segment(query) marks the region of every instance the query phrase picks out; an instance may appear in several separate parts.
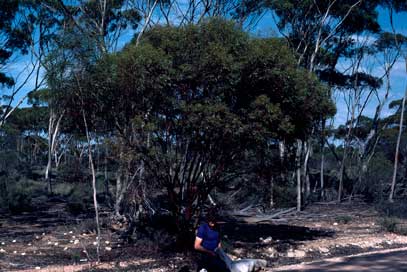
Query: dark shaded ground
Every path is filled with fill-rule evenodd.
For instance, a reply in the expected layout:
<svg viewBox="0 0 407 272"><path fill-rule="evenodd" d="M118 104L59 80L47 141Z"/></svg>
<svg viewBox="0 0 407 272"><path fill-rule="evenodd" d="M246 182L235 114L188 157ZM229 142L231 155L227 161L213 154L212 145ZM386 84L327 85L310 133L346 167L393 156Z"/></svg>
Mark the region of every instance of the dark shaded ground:
<svg viewBox="0 0 407 272"><path fill-rule="evenodd" d="M274 241L298 242L317 239L323 237L332 237L335 232L323 230L312 229L305 227L296 226L280 224L260 223L257 224L241 223L232 222L223 224L221 228L222 234L227 235L228 238L238 243L240 242L247 243L258 243L261 238L266 238L271 237Z"/></svg>
<svg viewBox="0 0 407 272"><path fill-rule="evenodd" d="M284 256L285 252L290 249L296 249L305 243L320 239L334 237L335 233L331 230L317 229L313 229L305 227L283 224L261 223L254 224L250 223L229 222L222 225L221 230L223 236L224 246L229 253L238 251L243 258L258 258L267 260L268 264L271 266L291 264L298 262L298 260ZM314 252L314 256L309 255L308 258L319 258L319 252ZM269 240L266 242L263 240Z"/></svg>
<svg viewBox="0 0 407 272"><path fill-rule="evenodd" d="M387 272L403 272L407 271L407 249L403 250L372 254L364 256L359 256L343 258L337 258L330 260L318 262L311 264L285 268L276 270L277 271L285 271L298 272L302 271L311 272L330 272L353 271Z"/></svg>

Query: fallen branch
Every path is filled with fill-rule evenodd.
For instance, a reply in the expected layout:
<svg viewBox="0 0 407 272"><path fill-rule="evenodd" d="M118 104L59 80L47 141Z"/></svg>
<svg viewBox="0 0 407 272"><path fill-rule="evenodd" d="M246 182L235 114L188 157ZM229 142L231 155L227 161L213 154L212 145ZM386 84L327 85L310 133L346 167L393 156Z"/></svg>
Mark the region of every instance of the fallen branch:
<svg viewBox="0 0 407 272"><path fill-rule="evenodd" d="M264 218L258 218L260 219L256 222L261 222L266 221L280 217L282 215L286 215L290 213L295 211L296 209L296 207L292 207L294 208L291 208L284 210L281 211L271 215L263 217Z"/></svg>
<svg viewBox="0 0 407 272"><path fill-rule="evenodd" d="M237 216L246 217L246 219L244 221L248 223L258 223L271 220L274 219L275 221L278 217L278 220L281 220L280 216L284 215L288 215L288 214L296 211L296 209L295 207L287 209L283 210L282 210L273 214L262 216L261 217L257 216L253 216L241 214L234 214Z"/></svg>

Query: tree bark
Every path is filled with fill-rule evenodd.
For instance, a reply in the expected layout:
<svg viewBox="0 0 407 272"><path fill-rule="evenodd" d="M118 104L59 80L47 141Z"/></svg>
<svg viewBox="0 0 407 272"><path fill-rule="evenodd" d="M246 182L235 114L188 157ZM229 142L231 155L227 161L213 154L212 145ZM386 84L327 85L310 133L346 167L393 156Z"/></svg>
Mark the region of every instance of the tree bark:
<svg viewBox="0 0 407 272"><path fill-rule="evenodd" d="M57 118L56 114L53 109L51 109L49 118L48 135L48 157L47 164L45 172L45 179L48 185L48 193L52 195L52 183L50 175L51 175L52 167L52 159L57 143L57 138L59 131L60 124L64 113L61 113L61 114L57 120Z"/></svg>
<svg viewBox="0 0 407 272"><path fill-rule="evenodd" d="M146 18L141 30L137 36L136 41L136 46L138 46L142 36L144 33L150 22L156 6L158 4L158 0L155 0Z"/></svg>
<svg viewBox="0 0 407 272"><path fill-rule="evenodd" d="M104 182L105 192L105 196L108 201L109 204L110 202L110 196L109 183L107 167L108 161L107 162L108 151L107 147L105 147L104 162Z"/></svg>
<svg viewBox="0 0 407 272"><path fill-rule="evenodd" d="M309 181L308 165L309 159L311 155L311 143L308 139L304 144L304 149L305 155L303 167L303 171L304 191L304 200L305 202L308 198L310 194L311 190L310 179Z"/></svg>
<svg viewBox="0 0 407 272"><path fill-rule="evenodd" d="M296 161L296 166L297 186L297 211L301 211L302 205L301 179L301 162L302 146L303 144L301 140L297 140L297 144Z"/></svg>
<svg viewBox="0 0 407 272"><path fill-rule="evenodd" d="M99 217L98 208L97 196L96 179L96 174L94 165L93 160L91 142L88 128L87 123L85 116L85 114L83 111L83 118L85 126L87 141L88 146L88 150L89 164L92 175L93 200L94 204L95 214L95 218L97 230L96 248L97 254L97 262L100 262L100 236L101 238L100 231Z"/></svg>
<svg viewBox="0 0 407 272"><path fill-rule="evenodd" d="M114 206L115 214L117 217L121 217L121 203L123 199L123 192L122 173L122 169L120 166L119 168L116 179L116 185L115 204Z"/></svg>
<svg viewBox="0 0 407 272"><path fill-rule="evenodd" d="M274 179L271 175L270 180L270 207L271 209L274 208L275 203L274 202Z"/></svg>
<svg viewBox="0 0 407 272"><path fill-rule="evenodd" d="M397 141L396 148L394 163L393 175L392 180L390 193L389 198L389 202L394 202L394 194L396 183L397 174L398 162L400 144L401 140L401 136L403 131L403 127L404 115L405 105L407 94L407 87L406 85L405 93L402 101L400 119L399 125L399 129ZM406 65L407 63L407 58L406 60Z"/></svg>

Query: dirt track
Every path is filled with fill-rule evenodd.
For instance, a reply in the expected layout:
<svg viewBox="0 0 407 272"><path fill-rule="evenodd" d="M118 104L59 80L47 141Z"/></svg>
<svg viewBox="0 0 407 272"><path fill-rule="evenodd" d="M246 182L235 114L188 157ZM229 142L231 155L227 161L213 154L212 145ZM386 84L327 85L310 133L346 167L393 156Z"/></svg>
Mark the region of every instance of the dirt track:
<svg viewBox="0 0 407 272"><path fill-rule="evenodd" d="M288 266L275 269L271 271L283 271L298 272L302 271L307 272L330 272L349 271L392 272L403 272L407 271L407 248L403 248L401 249L387 250L366 254L362 254L348 257L334 258L312 263Z"/></svg>

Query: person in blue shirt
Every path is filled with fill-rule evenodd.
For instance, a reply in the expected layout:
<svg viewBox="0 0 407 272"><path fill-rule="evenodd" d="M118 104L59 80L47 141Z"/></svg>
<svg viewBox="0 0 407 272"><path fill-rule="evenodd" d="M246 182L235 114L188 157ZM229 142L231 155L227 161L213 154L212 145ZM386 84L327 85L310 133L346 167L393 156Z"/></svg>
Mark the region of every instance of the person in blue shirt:
<svg viewBox="0 0 407 272"><path fill-rule="evenodd" d="M202 223L197 230L194 246L195 250L201 253L200 261L198 264L198 271L203 268L210 272L230 272L226 265L219 257L216 253L215 250L221 247L220 234L218 229L217 220L217 216L215 212L209 212L206 218L205 222Z"/></svg>

